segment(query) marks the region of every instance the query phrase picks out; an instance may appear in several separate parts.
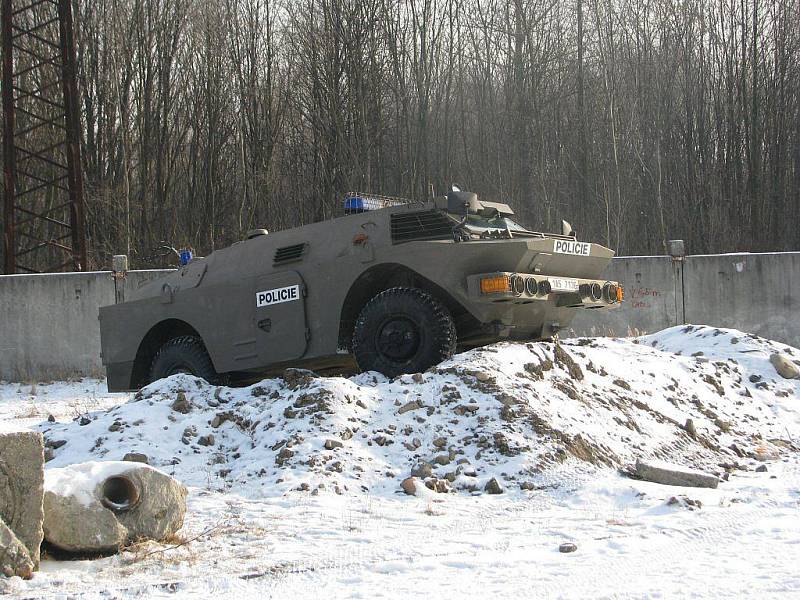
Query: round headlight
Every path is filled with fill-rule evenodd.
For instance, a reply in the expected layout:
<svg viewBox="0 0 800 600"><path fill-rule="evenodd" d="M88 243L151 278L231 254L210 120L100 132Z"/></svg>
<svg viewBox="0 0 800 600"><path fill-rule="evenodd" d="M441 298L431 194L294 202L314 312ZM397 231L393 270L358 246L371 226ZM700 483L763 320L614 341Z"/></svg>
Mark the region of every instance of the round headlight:
<svg viewBox="0 0 800 600"><path fill-rule="evenodd" d="M540 295L546 295L550 293L552 289L549 281L545 280L538 283L538 290Z"/></svg>
<svg viewBox="0 0 800 600"><path fill-rule="evenodd" d="M525 288L527 293L532 296L536 295L538 290L538 286L537 282L535 278L532 277L525 280Z"/></svg>
<svg viewBox="0 0 800 600"><path fill-rule="evenodd" d="M591 286L591 296L593 300L597 301L602 298L602 289L599 283L593 283Z"/></svg>
<svg viewBox="0 0 800 600"><path fill-rule="evenodd" d="M516 274L511 277L511 287L514 294L518 296L522 294L525 288L525 282L523 278Z"/></svg>

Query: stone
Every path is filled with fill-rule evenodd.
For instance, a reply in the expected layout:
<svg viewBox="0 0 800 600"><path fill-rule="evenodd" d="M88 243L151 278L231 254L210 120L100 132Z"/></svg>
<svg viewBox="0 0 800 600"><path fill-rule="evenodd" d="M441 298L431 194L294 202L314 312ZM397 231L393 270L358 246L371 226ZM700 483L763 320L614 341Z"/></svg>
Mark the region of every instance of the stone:
<svg viewBox="0 0 800 600"><path fill-rule="evenodd" d="M324 448L327 450L332 450L334 449L343 447L343 443L340 441L332 439L327 439L324 444Z"/></svg>
<svg viewBox="0 0 800 600"><path fill-rule="evenodd" d="M424 379L423 375L420 373L414 373L412 376L412 380L416 383L421 383L425 380Z"/></svg>
<svg viewBox="0 0 800 600"><path fill-rule="evenodd" d="M31 578L34 570L34 564L26 547L15 535L11 529L0 518L0 572L7 577L18 576L25 579Z"/></svg>
<svg viewBox="0 0 800 600"><path fill-rule="evenodd" d="M451 491L451 488L448 481L445 479L432 478L425 481L425 486L433 491L437 493L447 493Z"/></svg>
<svg viewBox="0 0 800 600"><path fill-rule="evenodd" d="M52 545L68 552L93 553L115 552L127 543L143 539L162 541L171 536L182 526L186 510L187 489L173 478L147 465L122 462L80 464L47 472L48 482L44 500L44 538Z"/></svg>
<svg viewBox="0 0 800 600"><path fill-rule="evenodd" d="M639 460L636 464L635 475L640 479L665 485L696 487L718 488L719 479L714 475L697 470L662 462L648 462Z"/></svg>
<svg viewBox="0 0 800 600"><path fill-rule="evenodd" d="M418 479L412 476L405 479L401 482L401 487L404 492L409 495L416 495L417 488L418 484Z"/></svg>
<svg viewBox="0 0 800 600"><path fill-rule="evenodd" d="M198 444L202 446L214 446L215 442L215 436L210 433L209 434L198 437Z"/></svg>
<svg viewBox="0 0 800 600"><path fill-rule="evenodd" d="M445 455L443 454L437 456L433 458L432 462L435 464L443 466L448 465L451 461L449 455Z"/></svg>
<svg viewBox="0 0 800 600"><path fill-rule="evenodd" d="M72 495L62 495L47 490L44 495L44 536L48 543L64 551L79 553L98 553L117 552L126 542L129 532L116 518L113 512L102 505L97 498L88 506Z"/></svg>
<svg viewBox="0 0 800 600"><path fill-rule="evenodd" d="M778 353L774 353L769 357L770 362L781 377L788 379L800 379L800 368L783 354Z"/></svg>
<svg viewBox="0 0 800 600"><path fill-rule="evenodd" d="M491 478L484 487L484 491L490 494L502 494L504 491L502 486L496 478Z"/></svg>
<svg viewBox="0 0 800 600"><path fill-rule="evenodd" d="M129 510L117 513L116 518L128 529L128 542L141 538L161 541L171 536L182 527L186 511L187 488L175 479L164 473L151 467L137 465L131 470L126 471L122 474L131 480L139 490L139 502Z"/></svg>
<svg viewBox="0 0 800 600"><path fill-rule="evenodd" d="M21 544L26 548L34 569L38 568L40 556L40 548L43 537L44 449L42 434L36 432L15 432L0 435L0 518Z"/></svg>
<svg viewBox="0 0 800 600"><path fill-rule="evenodd" d="M422 408L421 404L415 400L416 401L411 401L405 404L400 408L398 409L397 414L403 414L410 411L417 410Z"/></svg>
<svg viewBox="0 0 800 600"><path fill-rule="evenodd" d="M564 543L560 544L559 549L559 553L569 553L576 552L577 548L576 544L569 542Z"/></svg>
<svg viewBox="0 0 800 600"><path fill-rule="evenodd" d="M432 476L432 464L425 462L419 462L411 471L411 476L414 477L424 478Z"/></svg>
<svg viewBox="0 0 800 600"><path fill-rule="evenodd" d="M149 464L149 457L143 453L133 452L129 452L124 455L123 461L130 462L134 462L138 463Z"/></svg>
<svg viewBox="0 0 800 600"><path fill-rule="evenodd" d="M177 392L176 400L172 403L171 407L173 411L178 412L182 414L188 414L191 410L191 402L187 398L185 392Z"/></svg>
<svg viewBox="0 0 800 600"><path fill-rule="evenodd" d="M433 440L433 445L437 448L444 448L447 444L447 439L443 437L440 437Z"/></svg>
<svg viewBox="0 0 800 600"><path fill-rule="evenodd" d="M694 439L698 438L695 426L691 418L687 418L684 428L688 435Z"/></svg>
<svg viewBox="0 0 800 600"><path fill-rule="evenodd" d="M767 472L768 470L768 469L766 465L760 465L754 470L757 472Z"/></svg>

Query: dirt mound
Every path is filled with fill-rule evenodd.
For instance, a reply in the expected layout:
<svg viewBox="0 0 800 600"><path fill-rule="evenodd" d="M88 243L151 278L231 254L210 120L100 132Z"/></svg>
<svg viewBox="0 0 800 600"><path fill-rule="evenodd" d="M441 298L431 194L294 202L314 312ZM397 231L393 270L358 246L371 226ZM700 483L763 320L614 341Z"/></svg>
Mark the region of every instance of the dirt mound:
<svg viewBox="0 0 800 600"><path fill-rule="evenodd" d="M797 362L800 350L732 330L688 326L637 339L582 338L555 343L500 344L461 354L425 373L403 376L390 381L372 372L351 378L324 378L291 369L284 378L268 379L248 388L215 387L190 376L178 375L143 388L130 402L107 411L85 415L68 424L46 423L41 426L52 455L48 467L100 459L119 460L128 452L146 453L152 463L190 485L276 495L294 489L347 491L394 492L411 472L449 482L443 488L481 490L495 477L505 490L536 487L549 480L548 473L565 461L581 461L589 467L620 467L641 458L665 459L718 472L796 450L792 440L800 440L800 380L783 380L768 359L775 352Z"/></svg>

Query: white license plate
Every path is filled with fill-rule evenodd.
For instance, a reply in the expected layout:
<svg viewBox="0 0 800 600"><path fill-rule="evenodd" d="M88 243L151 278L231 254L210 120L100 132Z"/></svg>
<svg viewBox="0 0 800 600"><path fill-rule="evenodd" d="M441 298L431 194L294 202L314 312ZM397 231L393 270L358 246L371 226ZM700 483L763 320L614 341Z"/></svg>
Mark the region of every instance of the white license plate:
<svg viewBox="0 0 800 600"><path fill-rule="evenodd" d="M579 288L578 281L573 279L553 278L549 278L550 285L553 291L568 292L577 292Z"/></svg>

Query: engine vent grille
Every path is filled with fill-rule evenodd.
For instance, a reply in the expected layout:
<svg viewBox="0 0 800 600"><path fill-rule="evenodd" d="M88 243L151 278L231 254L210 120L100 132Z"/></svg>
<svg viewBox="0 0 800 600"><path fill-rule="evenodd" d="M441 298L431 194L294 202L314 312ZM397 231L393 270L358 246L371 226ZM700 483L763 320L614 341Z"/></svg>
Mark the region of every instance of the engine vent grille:
<svg viewBox="0 0 800 600"><path fill-rule="evenodd" d="M302 243L276 249L273 261L274 266L301 260L307 245L306 243Z"/></svg>
<svg viewBox="0 0 800 600"><path fill-rule="evenodd" d="M404 213L396 213L391 215L391 236L394 243L416 240L452 239L452 234L453 223L441 212L437 210L427 210Z"/></svg>

